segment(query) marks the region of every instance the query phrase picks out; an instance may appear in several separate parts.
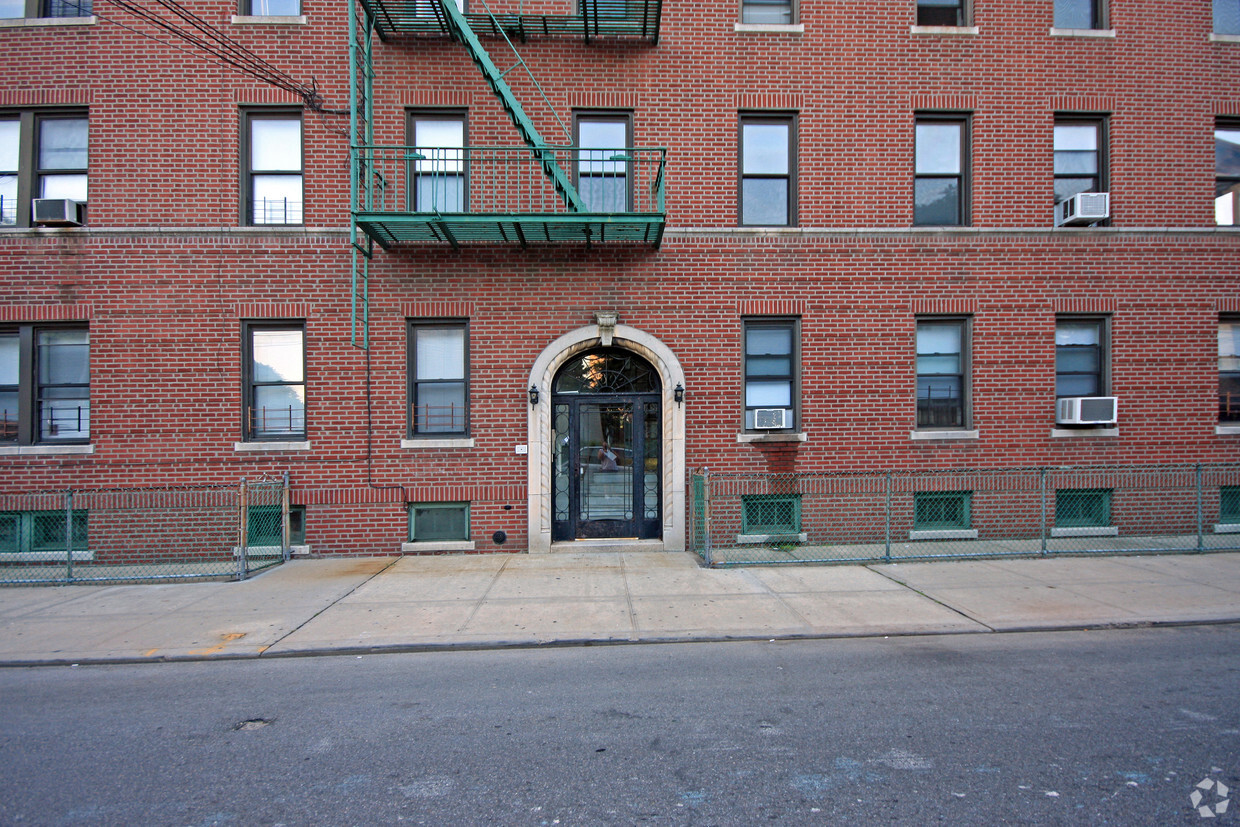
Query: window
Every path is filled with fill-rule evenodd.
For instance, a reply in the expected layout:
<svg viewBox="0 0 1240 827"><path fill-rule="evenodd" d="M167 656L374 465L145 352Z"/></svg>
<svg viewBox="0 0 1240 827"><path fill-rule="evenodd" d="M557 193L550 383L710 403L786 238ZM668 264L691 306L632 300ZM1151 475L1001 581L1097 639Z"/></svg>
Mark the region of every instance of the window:
<svg viewBox="0 0 1240 827"><path fill-rule="evenodd" d="M92 0L0 0L0 19L41 18L89 17L92 13Z"/></svg>
<svg viewBox="0 0 1240 827"><path fill-rule="evenodd" d="M1099 118L1077 118L1061 116L1056 118L1054 129L1054 191L1056 204L1083 192L1106 192L1103 143L1104 137L1104 120Z"/></svg>
<svg viewBox="0 0 1240 827"><path fill-rule="evenodd" d="M744 115L740 122L740 225L777 226L795 224L795 163L794 150L796 119L792 116L774 116Z"/></svg>
<svg viewBox="0 0 1240 827"><path fill-rule="evenodd" d="M1055 527L1064 528L1107 527L1111 526L1111 511L1112 489L1058 489L1055 496Z"/></svg>
<svg viewBox="0 0 1240 827"><path fill-rule="evenodd" d="M245 327L244 429L244 438L249 441L305 439L304 327L301 323L247 323Z"/></svg>
<svg viewBox="0 0 1240 827"><path fill-rule="evenodd" d="M1054 27L1064 29L1081 29L1085 30L1100 29L1104 27L1102 16L1102 0L1054 0Z"/></svg>
<svg viewBox="0 0 1240 827"><path fill-rule="evenodd" d="M967 25L965 0L918 0L917 7L917 25L924 26L939 26L958 27Z"/></svg>
<svg viewBox="0 0 1240 827"><path fill-rule="evenodd" d="M1240 486L1224 486L1219 489L1220 505L1219 523L1224 524L1240 524Z"/></svg>
<svg viewBox="0 0 1240 827"><path fill-rule="evenodd" d="M793 0L742 0L741 9L741 22L749 24L791 24L795 22Z"/></svg>
<svg viewBox="0 0 1240 827"><path fill-rule="evenodd" d="M297 16L301 14L300 5L300 0L248 0L244 5L244 13L253 16Z"/></svg>
<svg viewBox="0 0 1240 827"><path fill-rule="evenodd" d="M1213 32L1217 34L1234 35L1240 35L1240 0L1213 0Z"/></svg>
<svg viewBox="0 0 1240 827"><path fill-rule="evenodd" d="M1216 224L1222 226L1240 226L1240 123L1221 122L1215 130L1216 188L1215 213Z"/></svg>
<svg viewBox="0 0 1240 827"><path fill-rule="evenodd" d="M86 328L24 326L15 328L0 328L0 442L12 444L86 443L90 436L89 333Z"/></svg>
<svg viewBox="0 0 1240 827"><path fill-rule="evenodd" d="M18 188L21 122L15 118L0 119L0 226L15 226L18 222Z"/></svg>
<svg viewBox="0 0 1240 827"><path fill-rule="evenodd" d="M916 120L915 139L914 224L921 226L955 226L968 224L967 203L967 143L968 119L964 116L919 115Z"/></svg>
<svg viewBox="0 0 1240 827"><path fill-rule="evenodd" d="M948 491L946 492L918 492L914 494L914 530L966 530L971 528L971 491Z"/></svg>
<svg viewBox="0 0 1240 827"><path fill-rule="evenodd" d="M449 503L413 503L409 505L409 542L460 541L469 541L469 502L451 502Z"/></svg>
<svg viewBox="0 0 1240 827"><path fill-rule="evenodd" d="M300 112L246 112L244 137L246 178L244 197L246 223L252 225L298 225L303 223L302 126Z"/></svg>
<svg viewBox="0 0 1240 827"><path fill-rule="evenodd" d="M1224 320L1219 323L1218 346L1219 376L1219 421L1226 423L1240 423L1240 320Z"/></svg>
<svg viewBox="0 0 1240 827"><path fill-rule="evenodd" d="M580 149L577 160L577 188L589 212L626 212L631 210L631 194L628 170L628 149L631 145L631 117L626 114L578 114L575 118L576 142Z"/></svg>
<svg viewBox="0 0 1240 827"><path fill-rule="evenodd" d="M801 498L799 494L782 495L770 494L742 495L742 534L777 535L799 534L801 530Z"/></svg>
<svg viewBox="0 0 1240 827"><path fill-rule="evenodd" d="M409 117L409 139L413 149L411 157L413 164L410 174L411 191L409 195L413 212L461 213L467 211L466 118L465 112L453 111L433 112L411 113Z"/></svg>
<svg viewBox="0 0 1240 827"><path fill-rule="evenodd" d="M1056 353L1056 397L1093 397L1106 395L1106 319L1065 318L1057 320L1055 337Z"/></svg>
<svg viewBox="0 0 1240 827"><path fill-rule="evenodd" d="M73 510L69 515L72 521L72 528L66 531L66 511L46 511L0 512L0 565L8 557L28 560L64 558L66 554L66 539L75 559L81 558L88 549L88 513L84 510Z"/></svg>
<svg viewBox="0 0 1240 827"><path fill-rule="evenodd" d="M38 136L37 163L36 175L38 198L71 199L84 204L87 200L88 124L86 117L49 117L37 119Z"/></svg>
<svg viewBox="0 0 1240 827"><path fill-rule="evenodd" d="M282 546L282 522L281 507L277 505L250 506L248 513L247 534L248 544L252 546ZM305 545L305 505L289 505L289 545Z"/></svg>
<svg viewBox="0 0 1240 827"><path fill-rule="evenodd" d="M761 319L744 322L744 384L745 430L792 430L796 428L798 347L798 322L794 319Z"/></svg>
<svg viewBox="0 0 1240 827"><path fill-rule="evenodd" d="M84 113L56 111L0 113L0 226L31 226L31 201L36 198L69 199L85 206L88 195L88 120Z"/></svg>
<svg viewBox="0 0 1240 827"><path fill-rule="evenodd" d="M917 428L965 428L967 424L967 342L968 324L966 319L931 319L918 321L916 331Z"/></svg>
<svg viewBox="0 0 1240 827"><path fill-rule="evenodd" d="M468 324L463 321L412 321L409 325L409 431L412 436L441 435L465 435L468 431Z"/></svg>

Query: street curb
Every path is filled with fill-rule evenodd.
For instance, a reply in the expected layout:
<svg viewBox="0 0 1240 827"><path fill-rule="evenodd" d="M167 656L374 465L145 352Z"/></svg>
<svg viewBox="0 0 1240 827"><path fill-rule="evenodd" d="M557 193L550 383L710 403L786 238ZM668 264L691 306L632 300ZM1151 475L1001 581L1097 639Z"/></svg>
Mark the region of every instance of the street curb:
<svg viewBox="0 0 1240 827"><path fill-rule="evenodd" d="M299 649L276 652L268 651L206 655L165 655L154 657L93 657L26 660L0 660L0 669L44 667L64 667L245 661L324 657L360 657L370 655L494 651L704 643L753 642L793 642L823 640L846 640L977 635L992 635L1196 627L1240 624L1240 616L1214 619L1189 620L1118 621L1105 623L1032 625L998 629L985 628L932 631L910 631L814 633L799 634L678 636L630 638L579 638L544 641L530 640L393 644L369 646L345 646Z"/></svg>

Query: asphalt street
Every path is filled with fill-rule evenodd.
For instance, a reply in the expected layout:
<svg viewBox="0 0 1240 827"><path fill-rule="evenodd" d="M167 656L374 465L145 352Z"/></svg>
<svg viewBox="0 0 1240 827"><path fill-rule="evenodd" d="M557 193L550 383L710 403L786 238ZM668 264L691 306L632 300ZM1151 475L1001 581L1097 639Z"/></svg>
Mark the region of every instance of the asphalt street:
<svg viewBox="0 0 1240 827"><path fill-rule="evenodd" d="M5 714L0 732L0 822L5 824L330 825L385 823L464 824L1003 824L1205 824L1190 796L1216 807L1220 785L1240 790L1240 648L1234 624L1195 627L920 637L613 646L0 669ZM1208 823L1226 824L1238 818L1232 810Z"/></svg>

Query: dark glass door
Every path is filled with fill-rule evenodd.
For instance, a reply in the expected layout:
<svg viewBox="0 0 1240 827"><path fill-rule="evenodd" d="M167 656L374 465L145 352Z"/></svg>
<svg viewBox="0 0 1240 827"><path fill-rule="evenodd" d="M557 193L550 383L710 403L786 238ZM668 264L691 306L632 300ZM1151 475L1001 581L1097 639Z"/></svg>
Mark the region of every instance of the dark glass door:
<svg viewBox="0 0 1240 827"><path fill-rule="evenodd" d="M661 530L661 387L657 372L641 356L615 348L601 348L579 355L562 367L554 380L552 404L552 536L555 541L590 538L659 538Z"/></svg>
<svg viewBox="0 0 1240 827"><path fill-rule="evenodd" d="M658 538L661 523L660 486L661 433L658 398L637 396L617 397L588 397L559 399L554 402L553 437L553 540L588 538Z"/></svg>

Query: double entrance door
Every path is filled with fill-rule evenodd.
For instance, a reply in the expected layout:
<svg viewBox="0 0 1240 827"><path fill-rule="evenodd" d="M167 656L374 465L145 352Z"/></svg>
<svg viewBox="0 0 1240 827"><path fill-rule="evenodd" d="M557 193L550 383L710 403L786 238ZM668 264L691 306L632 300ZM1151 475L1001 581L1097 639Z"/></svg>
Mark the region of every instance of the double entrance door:
<svg viewBox="0 0 1240 827"><path fill-rule="evenodd" d="M552 539L557 541L590 538L659 538L661 528L661 393L600 394L571 393L553 395Z"/></svg>

